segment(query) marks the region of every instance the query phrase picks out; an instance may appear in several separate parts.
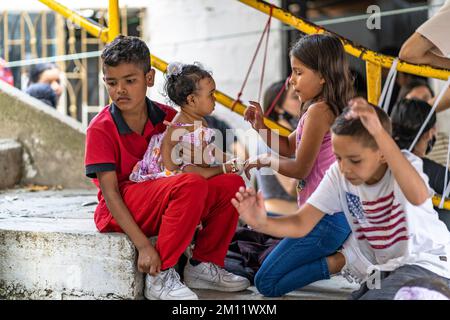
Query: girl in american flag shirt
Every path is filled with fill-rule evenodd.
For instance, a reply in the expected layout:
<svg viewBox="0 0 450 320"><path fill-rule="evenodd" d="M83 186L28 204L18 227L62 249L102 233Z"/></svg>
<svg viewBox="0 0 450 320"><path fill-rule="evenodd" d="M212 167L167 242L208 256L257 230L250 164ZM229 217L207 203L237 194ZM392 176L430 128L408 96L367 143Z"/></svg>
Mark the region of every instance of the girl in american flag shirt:
<svg viewBox="0 0 450 320"><path fill-rule="evenodd" d="M450 235L444 223L439 220L431 201L432 191L428 185L428 177L422 172L422 160L406 150L401 151L390 136L391 126L389 118L382 110L371 105L361 98L350 101L350 108L346 109L342 115L338 117L332 127L332 145L337 160L326 173L324 178L317 189L295 215L275 218L267 217L264 208L262 195L251 189L241 188L232 202L239 212L242 219L256 230L278 237L302 237L308 234L326 213L344 211L347 219L352 229L352 233L344 244L337 264L342 264L342 271L347 278L362 283L361 288L352 294L353 299L392 299L405 282L418 278L440 279L450 287Z"/></svg>

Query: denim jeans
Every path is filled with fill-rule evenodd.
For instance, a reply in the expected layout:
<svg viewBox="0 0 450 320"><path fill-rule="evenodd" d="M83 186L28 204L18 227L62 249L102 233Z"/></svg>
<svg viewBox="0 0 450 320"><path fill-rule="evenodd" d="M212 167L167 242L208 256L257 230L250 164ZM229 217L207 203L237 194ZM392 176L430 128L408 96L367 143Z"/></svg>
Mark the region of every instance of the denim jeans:
<svg viewBox="0 0 450 320"><path fill-rule="evenodd" d="M326 257L335 253L342 245L347 238L351 231L343 212L330 215L325 215L313 229L309 234L301 238L284 238L271 253L266 258L255 276L255 285L259 292L265 296L273 297L280 296L316 281L330 278Z"/></svg>

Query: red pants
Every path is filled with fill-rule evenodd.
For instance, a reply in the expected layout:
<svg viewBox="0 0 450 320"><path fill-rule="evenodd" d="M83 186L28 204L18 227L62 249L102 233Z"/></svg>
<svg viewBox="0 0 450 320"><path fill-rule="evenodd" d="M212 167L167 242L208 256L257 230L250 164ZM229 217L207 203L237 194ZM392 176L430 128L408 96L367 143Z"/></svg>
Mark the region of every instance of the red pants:
<svg viewBox="0 0 450 320"><path fill-rule="evenodd" d="M197 225L201 222L203 229L198 232L193 253L193 259L204 262L210 262L223 267L229 244L235 232L238 220L238 213L232 205L231 201L240 186L244 186L244 182L240 176L233 174L223 174L207 179L195 174L182 174L176 176L127 185L121 190L123 199L134 219L146 236L158 235L156 249L159 253L162 263L162 269L173 267L192 240ZM101 231L103 232L123 232L114 219Z"/></svg>

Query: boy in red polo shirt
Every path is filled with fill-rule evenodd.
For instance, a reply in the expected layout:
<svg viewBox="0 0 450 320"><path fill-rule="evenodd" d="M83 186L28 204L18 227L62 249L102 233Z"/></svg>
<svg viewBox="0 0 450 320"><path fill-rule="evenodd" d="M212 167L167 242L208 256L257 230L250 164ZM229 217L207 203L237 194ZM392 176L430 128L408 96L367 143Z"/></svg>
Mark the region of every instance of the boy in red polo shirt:
<svg viewBox="0 0 450 320"><path fill-rule="evenodd" d="M230 201L236 192L244 183L241 177L233 174L223 174L207 179L192 173L138 183L130 182L128 178L135 164L143 157L151 137L166 130L163 120L171 121L177 112L173 109L150 100L146 97L147 88L154 85L155 70L150 68L150 52L145 43L137 37L119 36L107 45L102 54L104 80L112 103L104 108L91 122L87 130L85 163L87 176L92 178L99 189L98 195L99 203L95 212L95 222L99 232L125 232L138 249L138 269L147 274L144 295L150 299L197 299L197 295L182 283L174 267L192 239L197 226L201 221L203 228L198 232L189 270L189 278L198 280L190 288L214 289L221 291L242 291L250 285L247 279L230 273L223 269L225 255L236 228L238 215ZM156 246L152 246L148 237L158 235Z"/></svg>

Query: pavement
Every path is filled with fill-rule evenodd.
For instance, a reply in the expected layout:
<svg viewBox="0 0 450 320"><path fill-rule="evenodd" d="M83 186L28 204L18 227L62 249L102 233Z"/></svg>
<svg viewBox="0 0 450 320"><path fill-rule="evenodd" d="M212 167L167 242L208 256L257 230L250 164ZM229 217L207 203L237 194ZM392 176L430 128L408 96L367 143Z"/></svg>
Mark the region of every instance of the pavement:
<svg viewBox="0 0 450 320"><path fill-rule="evenodd" d="M136 254L133 244L123 233L100 234L95 227L93 218L96 202L96 191L88 190L42 190L38 187L23 189L8 189L0 192L0 298L12 299L142 299L143 275L137 271L135 266ZM339 275L329 280L319 281L299 290L294 291L280 298L267 298L260 295L254 286L240 293L225 293L208 290L194 290L200 299L217 300L318 300L323 299L332 300L347 299L350 293L358 288Z"/></svg>

